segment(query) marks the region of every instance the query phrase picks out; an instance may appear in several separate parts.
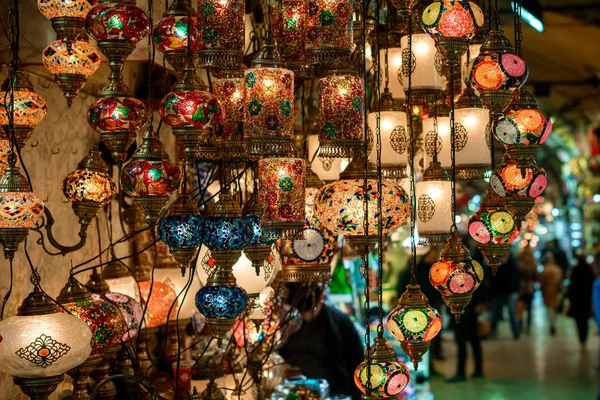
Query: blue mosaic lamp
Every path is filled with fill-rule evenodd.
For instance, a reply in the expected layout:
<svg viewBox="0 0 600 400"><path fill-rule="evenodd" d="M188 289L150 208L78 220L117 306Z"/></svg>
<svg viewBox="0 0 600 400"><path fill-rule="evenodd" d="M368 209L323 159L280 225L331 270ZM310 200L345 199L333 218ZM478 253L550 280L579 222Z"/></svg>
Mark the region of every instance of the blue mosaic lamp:
<svg viewBox="0 0 600 400"><path fill-rule="evenodd" d="M202 242L210 251L210 256L213 262L212 269L205 286L196 293L196 307L206 318L206 328L210 334L220 339L232 329L238 316L245 311L249 301L249 297L245 290L236 285L236 280L232 272L233 266L241 256L242 249L247 246L252 238L250 226L242 216L241 209L230 193L228 187L223 187L218 201L215 205L213 214L205 219Z"/></svg>
<svg viewBox="0 0 600 400"><path fill-rule="evenodd" d="M243 213L250 230L250 239L248 244L243 251L251 262L256 272L257 276L260 274L260 268L265 266L271 254L272 245L274 241L262 235L262 230L260 226L260 206L258 200L258 195L255 191L248 200L243 209Z"/></svg>
<svg viewBox="0 0 600 400"><path fill-rule="evenodd" d="M201 243L201 237L203 230L203 222L202 218L199 214L199 209L188 193L180 194L178 198L169 209L166 215L159 220L158 227L158 233L160 240L168 246L172 256L178 263L182 271L182 275L185 275L185 269L189 267L191 262L197 254Z"/></svg>

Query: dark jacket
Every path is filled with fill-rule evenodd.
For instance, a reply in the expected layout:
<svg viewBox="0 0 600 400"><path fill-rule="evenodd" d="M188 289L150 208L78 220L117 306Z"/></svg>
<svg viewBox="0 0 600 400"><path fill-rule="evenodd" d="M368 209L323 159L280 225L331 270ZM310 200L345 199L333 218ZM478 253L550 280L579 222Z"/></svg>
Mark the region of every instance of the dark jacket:
<svg viewBox="0 0 600 400"><path fill-rule="evenodd" d="M591 315L592 301L592 288L595 277L592 268L586 263L580 263L577 266L573 268L567 294L568 298L570 302L569 315L575 318L587 318Z"/></svg>

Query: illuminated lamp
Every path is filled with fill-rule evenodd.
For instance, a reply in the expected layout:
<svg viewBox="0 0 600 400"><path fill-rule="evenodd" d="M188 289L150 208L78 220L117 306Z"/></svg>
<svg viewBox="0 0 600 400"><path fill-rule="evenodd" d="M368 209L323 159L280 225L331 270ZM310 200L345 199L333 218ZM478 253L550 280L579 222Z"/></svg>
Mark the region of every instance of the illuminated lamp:
<svg viewBox="0 0 600 400"><path fill-rule="evenodd" d="M244 253L252 262L252 266L255 270L257 277L260 273L260 269L268 266L268 261L271 256L273 240L268 238L263 238L261 226L261 213L258 197L258 184L255 184L254 191L244 206L242 211L251 232L249 244L244 249Z"/></svg>
<svg viewBox="0 0 600 400"><path fill-rule="evenodd" d="M450 228L454 222L452 219L451 190L451 183L446 172L441 167L440 162L432 161L424 173L421 181L417 182L416 186L417 206L417 226L420 244L433 245L443 245L448 239L450 235Z"/></svg>
<svg viewBox="0 0 600 400"><path fill-rule="evenodd" d="M85 18L90 9L96 4L96 0L38 0L37 4L40 11L46 18L50 20L57 35L57 39L67 42L67 46L85 31Z"/></svg>
<svg viewBox="0 0 600 400"><path fill-rule="evenodd" d="M245 3L241 0L200 0L198 3L200 31L199 45L200 61L200 68L228 69L239 66L242 62L244 50L244 29Z"/></svg>
<svg viewBox="0 0 600 400"><path fill-rule="evenodd" d="M318 156L319 146L319 141L318 134L312 134L308 136L308 150L311 161L311 169L316 173L319 178L327 183L329 183L339 179L339 175L348 163L348 160L337 158L326 158Z"/></svg>
<svg viewBox="0 0 600 400"><path fill-rule="evenodd" d="M215 131L215 144L222 157L227 159L238 158L247 155L248 149L247 143L244 139L243 125L244 115L244 100L245 96L244 89L246 85L243 72L240 68L233 70L222 70L213 81L213 91L219 102L222 116L221 129Z"/></svg>
<svg viewBox="0 0 600 400"><path fill-rule="evenodd" d="M338 68L348 65L353 47L353 30L352 15L354 11L354 5L352 0L318 0L317 1L309 3L307 24L308 36L307 49L317 67L326 68Z"/></svg>
<svg viewBox="0 0 600 400"><path fill-rule="evenodd" d="M431 114L423 120L423 135L424 145L423 145L425 156L424 164L426 169L430 166L433 160L437 159L444 170L449 171L451 168L451 142L450 119L449 115L450 111L448 106L443 103L438 103ZM457 138L467 134L462 130L457 129Z"/></svg>

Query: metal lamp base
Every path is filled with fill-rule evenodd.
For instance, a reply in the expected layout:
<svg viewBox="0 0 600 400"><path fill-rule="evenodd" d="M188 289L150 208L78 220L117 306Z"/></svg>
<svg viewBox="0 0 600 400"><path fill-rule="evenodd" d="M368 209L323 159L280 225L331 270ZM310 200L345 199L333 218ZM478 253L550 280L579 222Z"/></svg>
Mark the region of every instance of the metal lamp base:
<svg viewBox="0 0 600 400"><path fill-rule="evenodd" d="M263 136L259 137L252 137L248 138L248 151L251 156L265 157L274 156L285 156L296 155L297 151L293 145L292 138L290 137L268 136Z"/></svg>
<svg viewBox="0 0 600 400"><path fill-rule="evenodd" d="M13 378L13 382L20 387L22 392L26 394L31 400L46 400L50 394L54 392L57 387L64 379L64 374L47 377L25 378L17 377Z"/></svg>
<svg viewBox="0 0 600 400"><path fill-rule="evenodd" d="M102 355L91 355L83 363L67 372L67 374L73 378L73 389L72 400L89 400L90 398L87 389L89 375L93 372L96 367L102 362Z"/></svg>
<svg viewBox="0 0 600 400"><path fill-rule="evenodd" d="M191 127L185 127L183 128L173 128L173 133L176 137L178 152L180 159L188 163L193 163L198 158L203 147L208 146L212 146L211 142L213 134L212 128L206 129ZM202 151L204 156L205 151Z"/></svg>
<svg viewBox="0 0 600 400"><path fill-rule="evenodd" d="M110 364L116 359L117 355L121 348L121 344L116 344L104 352L102 356L102 362L94 371L91 375L95 387L97 385L109 376ZM101 386L98 390L95 399L102 400L113 400L117 394L117 389L115 385L112 381L108 381Z"/></svg>
<svg viewBox="0 0 600 400"><path fill-rule="evenodd" d="M15 254L18 250L19 245L27 238L30 229L22 228L0 228L0 241L4 246L4 254L7 259L13 259Z"/></svg>
<svg viewBox="0 0 600 400"><path fill-rule="evenodd" d="M319 46L308 50L316 69L317 77L326 76L331 69L347 68L349 64L352 53L350 48L343 47L323 46Z"/></svg>
<svg viewBox="0 0 600 400"><path fill-rule="evenodd" d="M17 145L20 149L24 146L26 141L30 138L33 132L33 128L26 126L18 125L14 127L14 132L17 143ZM3 129L0 133L0 138L5 140L9 140L6 132L8 132L8 125L3 125Z"/></svg>
<svg viewBox="0 0 600 400"><path fill-rule="evenodd" d="M86 202L76 202L72 204L72 208L79 221L79 224L83 225L87 225L91 224L92 220L95 219L98 213L102 209L102 205L94 203Z"/></svg>
<svg viewBox="0 0 600 400"><path fill-rule="evenodd" d="M425 246L438 245L445 245L451 236L450 232L419 232L419 245Z"/></svg>
<svg viewBox="0 0 600 400"><path fill-rule="evenodd" d="M320 140L320 144L318 156L325 158L353 158L357 152L362 151L364 147L364 141L356 139L355 140L345 139Z"/></svg>
<svg viewBox="0 0 600 400"><path fill-rule="evenodd" d="M199 51L199 68L207 68L215 70L228 69L236 68L242 63L243 55L243 50L231 49L218 47L214 48L207 48Z"/></svg>
<svg viewBox="0 0 600 400"><path fill-rule="evenodd" d="M51 19L52 27L57 35L57 39L61 40L65 42L67 46L67 50L70 52L72 49L71 44L79 35L85 31L85 19L76 17L58 17Z"/></svg>
<svg viewBox="0 0 600 400"><path fill-rule="evenodd" d="M518 223L525 221L527 215L533 208L535 204L535 198L529 197L506 197L506 204L514 209L517 219Z"/></svg>
<svg viewBox="0 0 600 400"><path fill-rule="evenodd" d="M56 80L57 84L63 93L65 97L67 102L67 106L70 108L72 104L73 100L87 81L87 79L84 75L76 74L60 74L56 76Z"/></svg>
<svg viewBox="0 0 600 400"><path fill-rule="evenodd" d="M452 37L441 37L436 40L436 47L443 56L446 64L451 67L456 67L460 62L462 56L466 51L468 47L469 43L469 39L464 38Z"/></svg>
<svg viewBox="0 0 600 400"><path fill-rule="evenodd" d="M430 346L430 342L410 342L402 341L400 343L404 353L408 355L410 360L413 364L415 371L418 370L418 363L422 361L424 354L429 350Z"/></svg>
<svg viewBox="0 0 600 400"><path fill-rule="evenodd" d="M300 230L304 227L304 221L293 221L289 222L265 222L261 223L261 227L262 233L261 239L267 242L273 242L279 239L287 239L291 238Z"/></svg>
<svg viewBox="0 0 600 400"><path fill-rule="evenodd" d="M488 262L493 274L495 276L498 268L501 264L504 257L509 253L510 249L510 244L479 244L479 248L482 253Z"/></svg>
<svg viewBox="0 0 600 400"><path fill-rule="evenodd" d="M447 304L455 318L456 323L459 323L461 314L463 313L466 306L470 303L472 298L472 294L453 294L451 295L442 295L443 301Z"/></svg>
<svg viewBox="0 0 600 400"><path fill-rule="evenodd" d="M377 236L373 235L364 236L363 234L359 236L345 236L345 239L349 246L360 256L366 255L370 251L374 250L377 244L378 240Z"/></svg>
<svg viewBox="0 0 600 400"><path fill-rule="evenodd" d="M152 227L156 225L161 216L162 212L169 200L169 196L144 196L140 197L136 197L134 201L141 209L143 212L145 217L145 221L148 225Z"/></svg>
<svg viewBox="0 0 600 400"><path fill-rule="evenodd" d="M190 267L190 264L195 257L198 253L198 246L185 246L183 247L171 247L170 250L171 256L177 261L180 268L181 268L182 276L186 275L185 274L185 270Z"/></svg>
<svg viewBox="0 0 600 400"><path fill-rule="evenodd" d="M456 165L456 179L461 181L472 180L479 180L484 179L486 172L491 170L491 164L466 164L462 165Z"/></svg>
<svg viewBox="0 0 600 400"><path fill-rule="evenodd" d="M499 118L503 116L504 110L509 103L513 97L513 92L509 90L480 90L480 98L485 107L489 110L495 126Z"/></svg>
<svg viewBox="0 0 600 400"><path fill-rule="evenodd" d="M327 264L294 264L290 265L283 265L281 272L281 281L284 282L325 283L329 282L331 275L331 267Z"/></svg>
<svg viewBox="0 0 600 400"><path fill-rule="evenodd" d="M109 132L101 133L100 138L104 142L111 152L111 156L116 163L121 164L124 162L127 156L127 151L133 143L136 138L136 132L124 131L119 131L115 132Z"/></svg>

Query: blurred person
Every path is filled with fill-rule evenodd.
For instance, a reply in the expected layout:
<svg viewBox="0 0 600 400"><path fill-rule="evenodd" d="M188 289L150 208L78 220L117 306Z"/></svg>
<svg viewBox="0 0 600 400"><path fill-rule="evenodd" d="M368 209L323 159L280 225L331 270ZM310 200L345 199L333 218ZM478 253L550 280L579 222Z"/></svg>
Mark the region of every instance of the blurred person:
<svg viewBox="0 0 600 400"><path fill-rule="evenodd" d="M530 335L532 312L532 303L535 290L535 284L538 280L537 263L532 248L528 246L523 249L518 258L519 284L519 301L523 303L524 310L527 314L526 321L526 325L521 319L521 329L525 326L525 331L527 335Z"/></svg>
<svg viewBox="0 0 600 400"><path fill-rule="evenodd" d="M503 260L502 264L498 269L497 274L491 280L490 288L492 296L491 305L491 338L497 337L497 324L502 319L504 308L508 308L511 329L514 339L518 339L520 334L520 329L519 322L517 318L517 302L519 286L519 277L517 263L511 250Z"/></svg>
<svg viewBox="0 0 600 400"><path fill-rule="evenodd" d="M450 324L454 326L455 340L458 348L457 361L457 371L456 375L448 380L448 383L453 383L466 381L467 343L468 341L471 345L474 366L474 372L471 378L483 378L483 355L478 328L478 317L485 307L486 291L486 286L482 284L474 293L470 303L465 309L460 318L460 323L456 323L453 317Z"/></svg>
<svg viewBox="0 0 600 400"><path fill-rule="evenodd" d="M581 351L586 351L586 343L588 335L588 324L592 309L592 292L595 276L594 271L587 261L585 255L581 254L577 257L577 265L571 270L570 284L567 290L567 297L570 302L570 306L568 315L575 320L579 337L579 341L581 346Z"/></svg>
<svg viewBox="0 0 600 400"><path fill-rule="evenodd" d="M563 277L566 276L569 270L570 266L568 259L567 254L562 248L559 243L558 239L553 239L547 243L544 247L544 253L551 252L554 258L554 262L562 269Z"/></svg>
<svg viewBox="0 0 600 400"><path fill-rule="evenodd" d="M323 286L318 286L292 283L286 285L289 291L286 302L295 307L301 312L302 320L302 326L297 332L291 335L279 352L288 364L299 369L302 375L312 379L325 379L329 383L331 397L351 396L355 400L359 400L362 394L356 387L353 380L354 369L364 360L363 342L350 318L340 311L324 303L325 297Z"/></svg>
<svg viewBox="0 0 600 400"><path fill-rule="evenodd" d="M556 308L560 305L561 297L561 285L563 277L563 273L560 267L556 263L552 252L547 252L544 257L543 263L544 267L543 271L539 275L539 279L545 306L548 312L550 323L550 332L553 337L556 333Z"/></svg>

